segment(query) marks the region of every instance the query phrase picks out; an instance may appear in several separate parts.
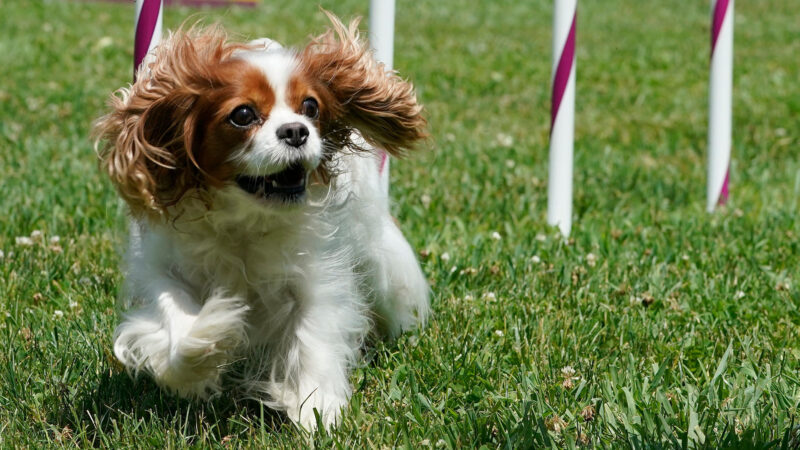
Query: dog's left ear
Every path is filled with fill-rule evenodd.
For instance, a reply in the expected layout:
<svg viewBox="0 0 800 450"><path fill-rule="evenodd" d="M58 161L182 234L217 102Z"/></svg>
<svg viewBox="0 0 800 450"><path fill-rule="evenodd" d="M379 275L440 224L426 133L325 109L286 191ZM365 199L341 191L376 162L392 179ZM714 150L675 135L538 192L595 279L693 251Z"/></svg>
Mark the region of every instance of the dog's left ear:
<svg viewBox="0 0 800 450"><path fill-rule="evenodd" d="M360 131L365 140L396 156L403 155L420 141L428 136L426 130L427 122L422 115L422 106L418 104L413 85L393 73L387 72L384 65L375 60L366 42L360 38L358 31L359 19L353 20L347 28L332 12L324 11L332 23L332 29L314 39L299 56L306 73L322 90L322 101L326 107L325 115L322 119L323 134L336 140L341 144L356 147L348 138L353 128Z"/></svg>

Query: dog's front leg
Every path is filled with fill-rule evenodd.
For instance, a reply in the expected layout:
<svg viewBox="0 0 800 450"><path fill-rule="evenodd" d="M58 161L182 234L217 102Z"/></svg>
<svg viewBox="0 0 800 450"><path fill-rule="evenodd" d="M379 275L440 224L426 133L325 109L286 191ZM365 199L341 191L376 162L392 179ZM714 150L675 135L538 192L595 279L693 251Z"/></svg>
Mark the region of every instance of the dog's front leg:
<svg viewBox="0 0 800 450"><path fill-rule="evenodd" d="M349 381L349 371L359 354L362 339L369 326L369 321L359 305L357 293L354 283L348 287L344 277L331 284L332 290L317 286L310 288L312 297L301 302L305 303L287 334L279 351L280 379L274 380L270 395L292 420L309 430L316 429L315 409L320 416L322 423L326 428L336 424L351 395L352 390Z"/></svg>
<svg viewBox="0 0 800 450"><path fill-rule="evenodd" d="M198 301L182 283L163 275L154 275L145 282L143 278L131 286L135 307L123 314L123 321L116 329L114 339L114 353L126 367L135 371L142 370L151 374L157 383L184 396L195 397L204 397L218 389L219 377L226 363L230 362L232 351L246 340L244 319L243 315L247 309L239 298L214 293L204 301Z"/></svg>

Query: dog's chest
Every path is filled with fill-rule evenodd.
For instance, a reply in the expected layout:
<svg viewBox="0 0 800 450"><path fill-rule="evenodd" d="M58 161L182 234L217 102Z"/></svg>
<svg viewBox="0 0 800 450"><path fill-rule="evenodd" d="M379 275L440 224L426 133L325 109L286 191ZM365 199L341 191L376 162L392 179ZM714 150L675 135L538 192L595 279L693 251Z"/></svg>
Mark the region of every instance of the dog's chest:
<svg viewBox="0 0 800 450"><path fill-rule="evenodd" d="M204 239L189 240L182 243L177 251L183 276L200 291L207 294L221 289L232 295L242 296L250 304L277 307L276 303L295 302L295 286L307 283L313 264L313 255L316 251L313 240L301 237L296 233L274 232L211 235Z"/></svg>

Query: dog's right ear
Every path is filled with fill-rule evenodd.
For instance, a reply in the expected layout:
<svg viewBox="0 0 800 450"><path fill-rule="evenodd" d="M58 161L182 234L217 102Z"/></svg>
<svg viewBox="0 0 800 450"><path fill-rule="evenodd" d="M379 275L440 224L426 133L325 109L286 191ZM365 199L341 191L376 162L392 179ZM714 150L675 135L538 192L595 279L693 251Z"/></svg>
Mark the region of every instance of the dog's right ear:
<svg viewBox="0 0 800 450"><path fill-rule="evenodd" d="M93 134L101 168L110 178L135 215L166 215L168 207L177 203L188 190L202 185L203 174L196 163L192 149L195 138L195 124L197 115L194 107L206 87L213 84L213 75L209 69L230 56L243 45L226 43L226 35L217 27L192 29L172 33L158 46L147 67L140 68L136 82L132 86L118 90L110 99L111 112L94 122Z"/></svg>

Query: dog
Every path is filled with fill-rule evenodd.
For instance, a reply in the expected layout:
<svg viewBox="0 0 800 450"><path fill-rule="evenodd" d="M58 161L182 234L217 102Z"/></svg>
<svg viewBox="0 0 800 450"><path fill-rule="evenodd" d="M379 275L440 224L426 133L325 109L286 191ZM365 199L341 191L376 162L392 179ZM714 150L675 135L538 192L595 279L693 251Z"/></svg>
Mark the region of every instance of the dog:
<svg viewBox="0 0 800 450"><path fill-rule="evenodd" d="M101 169L106 172L131 211L130 243L125 258L125 280L120 299L122 315L114 334L113 353L132 374L147 373L161 387L185 397L205 399L227 390L285 412L291 420L312 431L318 426L316 412L325 428L337 424L353 390L347 378L367 339L392 336L424 324L430 313L428 284L412 249L390 215L388 199L380 184L381 150L401 157L427 138L427 123L412 85L376 62L358 31L358 19L347 26L327 11L332 26L299 51L289 50L268 39L232 44L221 27L184 27L170 34L146 59L134 84L111 95L110 112L95 122L94 133Z"/></svg>

